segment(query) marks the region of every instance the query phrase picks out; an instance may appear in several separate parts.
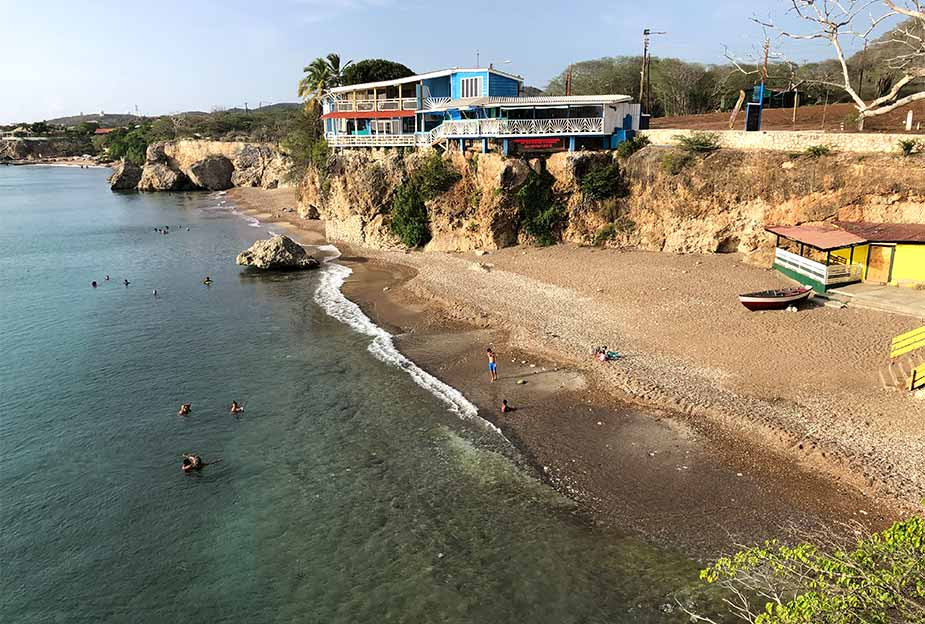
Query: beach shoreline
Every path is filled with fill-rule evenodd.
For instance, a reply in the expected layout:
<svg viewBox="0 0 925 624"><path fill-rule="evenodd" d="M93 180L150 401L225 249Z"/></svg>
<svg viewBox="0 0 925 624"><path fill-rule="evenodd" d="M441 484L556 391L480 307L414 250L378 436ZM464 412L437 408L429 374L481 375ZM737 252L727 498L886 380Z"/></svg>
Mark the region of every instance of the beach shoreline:
<svg viewBox="0 0 925 624"><path fill-rule="evenodd" d="M399 350L423 369L458 390L479 407L480 414L501 428L539 477L580 504L595 524L627 529L705 557L728 549L734 543L802 533L833 523L858 523L870 529L882 528L913 508L909 499L892 493L880 483L845 465L809 434L794 444L797 433L743 414L747 401L717 418L653 391L632 393L625 378L614 384L613 375L634 375L625 368L643 360L641 354L627 353L624 362L601 364L558 346L562 340L550 322L543 331L512 318L502 322L503 305L495 312L468 297L465 286L478 289L491 302L492 294L479 280L497 274L496 261L523 262L523 255L549 253L542 250L515 249L493 252L490 260L458 254L401 253L351 249L339 243L343 256L339 261L353 269L342 289L373 321L393 334ZM301 220L295 212L292 190L233 189L227 195L240 210L309 245L325 244L322 222ZM500 383L488 384L483 349L490 344L499 352ZM518 411L503 415L498 411L501 398L507 398ZM724 386L728 372L713 371L716 386ZM554 285L544 282L547 295L561 295ZM517 293L501 290L502 304ZM532 293L532 305L541 309L545 304ZM576 302L589 292L565 294ZM877 466L878 457L857 465Z"/></svg>

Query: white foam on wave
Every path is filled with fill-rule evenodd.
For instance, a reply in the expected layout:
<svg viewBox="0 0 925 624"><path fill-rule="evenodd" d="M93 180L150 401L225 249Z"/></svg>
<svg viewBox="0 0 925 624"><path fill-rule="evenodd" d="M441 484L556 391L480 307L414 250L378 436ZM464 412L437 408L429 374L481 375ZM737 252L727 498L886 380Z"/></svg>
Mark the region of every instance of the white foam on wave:
<svg viewBox="0 0 925 624"><path fill-rule="evenodd" d="M353 270L341 265L327 262L321 272L318 287L315 293L315 300L328 315L347 325L357 332L373 338L367 349L378 359L403 370L420 386L431 393L448 406L449 411L465 419L475 421L505 438L499 427L478 416L478 408L466 398L462 393L426 372L398 351L390 334L372 322L357 305L345 297L341 291L341 286ZM335 247L331 245L323 245L318 249Z"/></svg>

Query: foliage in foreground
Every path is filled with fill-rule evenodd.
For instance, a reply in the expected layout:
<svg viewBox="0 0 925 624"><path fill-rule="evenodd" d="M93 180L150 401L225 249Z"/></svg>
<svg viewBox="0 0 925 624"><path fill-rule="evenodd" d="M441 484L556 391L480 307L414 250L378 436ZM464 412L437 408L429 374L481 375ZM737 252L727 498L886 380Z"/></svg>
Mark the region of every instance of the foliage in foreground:
<svg viewBox="0 0 925 624"><path fill-rule="evenodd" d="M617 156L621 159L627 158L636 152L647 146L651 143L650 139L646 136L640 134L620 143L617 147L616 152Z"/></svg>
<svg viewBox="0 0 925 624"><path fill-rule="evenodd" d="M627 186L618 164L613 162L607 164L594 166L584 173L580 180L580 186L584 199L603 200L615 197L624 197L628 192Z"/></svg>
<svg viewBox="0 0 925 624"><path fill-rule="evenodd" d="M806 155L812 158L819 158L830 154L834 151L830 146L826 145L812 145L807 147L805 151Z"/></svg>
<svg viewBox="0 0 925 624"><path fill-rule="evenodd" d="M701 572L701 578L709 583L717 583L728 592L727 603L735 616L754 624L852 624L925 623L925 517L915 516L860 540L848 547L832 544L821 546L806 543L791 548L773 540L722 559Z"/></svg>
<svg viewBox="0 0 925 624"><path fill-rule="evenodd" d="M925 143L921 142L916 139L900 139L898 142L898 146L903 156L908 157L912 155L920 148L925 148Z"/></svg>
<svg viewBox="0 0 925 624"><path fill-rule="evenodd" d="M707 153L719 149L719 134L711 132L694 132L689 135L678 135L674 137L678 142L681 148L690 153Z"/></svg>
<svg viewBox="0 0 925 624"><path fill-rule="evenodd" d="M522 227L539 245L546 246L551 245L556 242L558 232L566 218L566 210L553 191L554 178L548 171L544 170L540 173L531 170L526 182L516 195L522 217Z"/></svg>
<svg viewBox="0 0 925 624"><path fill-rule="evenodd" d="M449 189L461 176L454 170L434 150L426 159L396 190L391 202L390 221L390 229L408 248L424 246L430 239L431 235L426 203Z"/></svg>

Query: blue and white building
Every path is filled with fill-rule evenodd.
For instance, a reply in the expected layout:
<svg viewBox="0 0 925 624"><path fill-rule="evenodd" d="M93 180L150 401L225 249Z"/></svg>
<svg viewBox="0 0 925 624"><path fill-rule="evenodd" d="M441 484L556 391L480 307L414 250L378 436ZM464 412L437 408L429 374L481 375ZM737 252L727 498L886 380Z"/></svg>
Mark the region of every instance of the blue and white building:
<svg viewBox="0 0 925 624"><path fill-rule="evenodd" d="M431 147L491 150L507 153L530 153L585 149L612 149L639 129L640 106L624 95L522 97L523 78L490 67L469 69L454 68L393 80L337 87L324 94L322 116L327 141L332 148L402 147Z"/></svg>

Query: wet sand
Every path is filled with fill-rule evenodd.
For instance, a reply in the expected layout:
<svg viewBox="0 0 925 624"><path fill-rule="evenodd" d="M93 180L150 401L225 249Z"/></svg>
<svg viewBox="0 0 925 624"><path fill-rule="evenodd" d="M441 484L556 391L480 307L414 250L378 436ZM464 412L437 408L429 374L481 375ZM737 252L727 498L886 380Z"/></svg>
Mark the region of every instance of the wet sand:
<svg viewBox="0 0 925 624"><path fill-rule="evenodd" d="M771 286L781 280L774 273L736 264L735 257L683 257L558 246L546 249L506 249L481 258L468 254L392 253L353 249L337 243L353 273L344 286L344 294L396 337L396 346L424 369L458 389L479 407L481 415L498 425L539 477L580 503L591 521L606 526L631 530L707 558L734 545L854 522L869 529L883 527L910 510L923 475L915 469L923 402L883 392L868 369L877 359L882 337L904 327L909 321L862 311L755 315L714 302L742 285ZM234 189L227 194L242 210L266 223L274 223L304 244L324 244L323 223L298 219L293 190ZM592 361L582 346L599 337L626 356L612 365ZM491 344L499 354L499 382L489 383L484 348ZM508 415L498 412L502 398L517 409ZM900 494L883 486L900 484Z"/></svg>
<svg viewBox="0 0 925 624"><path fill-rule="evenodd" d="M461 391L479 407L481 415L499 426L541 478L581 504L590 520L601 526L634 531L658 542L681 548L694 556L711 557L735 544L798 534L837 522L880 528L890 523L895 512L850 486L836 483L757 444L683 414L639 406L616 399L582 371L567 364L549 360L512 345L508 332L475 327L453 319L401 287L416 273L407 267L363 259L346 263L355 271L342 288L346 296L359 304L373 320L396 335L397 348L423 368ZM484 352L490 344L498 354L499 381L490 384ZM507 399L515 412L500 414L501 399Z"/></svg>

